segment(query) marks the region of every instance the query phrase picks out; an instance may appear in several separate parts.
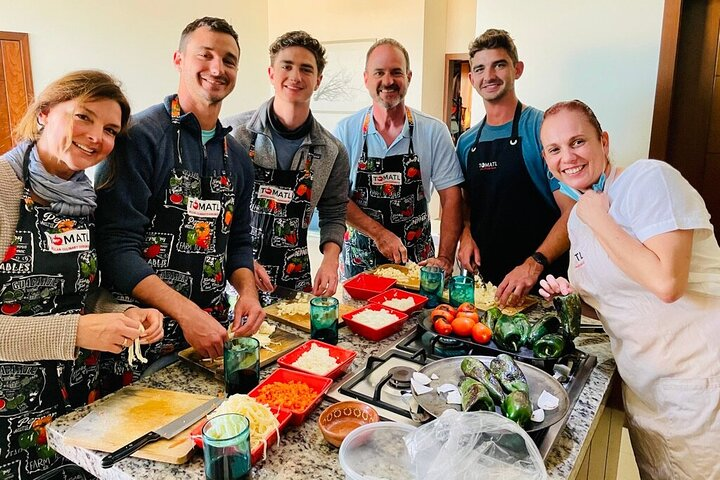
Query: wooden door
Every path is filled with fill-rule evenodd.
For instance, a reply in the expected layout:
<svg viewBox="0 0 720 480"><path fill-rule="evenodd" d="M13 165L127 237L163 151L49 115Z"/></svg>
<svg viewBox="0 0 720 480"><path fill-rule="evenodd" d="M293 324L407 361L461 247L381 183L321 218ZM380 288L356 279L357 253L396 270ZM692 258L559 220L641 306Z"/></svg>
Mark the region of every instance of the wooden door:
<svg viewBox="0 0 720 480"><path fill-rule="evenodd" d="M33 87L29 51L28 35L24 33L6 32L0 32L0 154L10 150L14 144L12 137L12 131L22 117L33 98Z"/></svg>
<svg viewBox="0 0 720 480"><path fill-rule="evenodd" d="M450 131L454 142L456 142L460 135L465 131L470 128L471 110L472 86L469 81L468 76L470 70L467 54L445 54L445 63L444 93L443 102L443 119Z"/></svg>
<svg viewBox="0 0 720 480"><path fill-rule="evenodd" d="M720 0L697 1L693 0L666 0L664 16L659 68L649 157L667 161L681 172L703 197L709 210L716 234L720 231L720 47Z"/></svg>

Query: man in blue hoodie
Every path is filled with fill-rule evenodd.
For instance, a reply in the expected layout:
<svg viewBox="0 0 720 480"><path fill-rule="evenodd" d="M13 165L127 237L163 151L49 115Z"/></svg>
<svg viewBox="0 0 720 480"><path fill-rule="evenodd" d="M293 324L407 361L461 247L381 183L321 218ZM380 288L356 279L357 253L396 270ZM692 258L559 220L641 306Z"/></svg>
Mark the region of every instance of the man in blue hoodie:
<svg viewBox="0 0 720 480"><path fill-rule="evenodd" d="M222 100L234 89L240 53L237 34L225 20L207 17L191 22L183 32L173 61L181 76L178 90L162 103L151 107L133 117L126 142L116 152L120 160L117 172L98 171L98 186L106 179L109 186L99 191L97 212L99 259L103 285L112 290L117 297L155 307L166 315L164 340L150 346L144 355L152 362L190 344L203 357L221 357L227 334L228 311L224 293L227 280L239 292L239 298L234 309L234 335L250 335L257 331L264 317L255 288L250 232L250 201L253 183L252 166L247 154L218 121ZM125 374L119 358L113 368L115 374ZM130 381L126 374L123 383Z"/></svg>

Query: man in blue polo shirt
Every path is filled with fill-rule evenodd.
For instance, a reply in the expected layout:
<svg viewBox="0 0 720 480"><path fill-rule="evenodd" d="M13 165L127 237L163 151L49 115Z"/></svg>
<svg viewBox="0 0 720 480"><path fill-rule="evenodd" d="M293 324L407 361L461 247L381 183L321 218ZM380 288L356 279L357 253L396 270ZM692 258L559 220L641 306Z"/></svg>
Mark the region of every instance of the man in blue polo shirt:
<svg viewBox="0 0 720 480"><path fill-rule="evenodd" d="M373 100L372 105L341 121L334 133L348 150L350 161L351 200L348 205L347 221L348 227L343 249L344 278L384 263L424 262L442 267L448 274L452 271L462 221L461 212L462 199L460 185L464 180L447 127L437 119L405 106L404 99L412 76L408 52L397 40L385 38L377 41L367 52L364 82ZM431 234L428 204L434 188L438 190L442 208L439 251L436 257Z"/></svg>
<svg viewBox="0 0 720 480"><path fill-rule="evenodd" d="M575 201L560 193L558 182L550 176L543 158L539 134L544 112L520 103L514 90L514 81L522 76L524 65L519 59L514 42L506 31L489 29L470 44L470 82L483 99L486 115L483 121L463 134L458 141L457 151L466 179L463 192L465 199L465 222L460 241L458 257L464 268L480 272L484 279L498 285L496 297L501 305L517 305L537 283L543 271L566 276L568 263L567 217Z"/></svg>

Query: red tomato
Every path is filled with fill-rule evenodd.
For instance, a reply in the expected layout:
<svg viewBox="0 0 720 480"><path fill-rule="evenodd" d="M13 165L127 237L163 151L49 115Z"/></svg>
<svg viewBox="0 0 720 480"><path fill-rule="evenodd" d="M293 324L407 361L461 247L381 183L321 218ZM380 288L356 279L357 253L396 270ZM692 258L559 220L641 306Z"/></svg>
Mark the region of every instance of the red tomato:
<svg viewBox="0 0 720 480"><path fill-rule="evenodd" d="M475 312L461 311L457 314L456 318L458 318L462 317L471 319L474 323L478 323L479 321L479 317L477 313Z"/></svg>
<svg viewBox="0 0 720 480"><path fill-rule="evenodd" d="M457 312L476 312L476 309L475 305L469 302L467 302L460 304L457 310L459 311Z"/></svg>
<svg viewBox="0 0 720 480"><path fill-rule="evenodd" d="M453 317L456 315L457 311L455 308L448 304L440 304L434 309L437 310L443 310L447 311L451 313Z"/></svg>
<svg viewBox="0 0 720 480"><path fill-rule="evenodd" d="M474 325L472 319L462 316L458 316L452 321L451 325L453 333L459 336L466 337L471 335L472 329Z"/></svg>
<svg viewBox="0 0 720 480"><path fill-rule="evenodd" d="M492 333L489 327L482 323L478 321L472 328L471 334L473 341L482 344L486 344L490 341L492 337Z"/></svg>
<svg viewBox="0 0 720 480"><path fill-rule="evenodd" d="M431 317L432 320L435 321L438 319L441 319L449 323L455 318L453 314L447 311L443 310L437 310L437 309L432 312Z"/></svg>
<svg viewBox="0 0 720 480"><path fill-rule="evenodd" d="M450 324L443 319L439 317L434 323L434 328L437 333L441 335L449 335L453 330Z"/></svg>

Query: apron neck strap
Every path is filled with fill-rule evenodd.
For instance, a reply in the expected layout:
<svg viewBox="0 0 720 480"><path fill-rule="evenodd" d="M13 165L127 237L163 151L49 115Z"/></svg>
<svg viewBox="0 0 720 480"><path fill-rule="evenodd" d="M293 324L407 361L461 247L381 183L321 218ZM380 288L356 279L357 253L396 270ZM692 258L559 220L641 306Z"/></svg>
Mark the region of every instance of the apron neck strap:
<svg viewBox="0 0 720 480"><path fill-rule="evenodd" d="M362 152L363 158L368 158L367 137L369 129L369 125L372 118L372 106L370 106L367 111L362 124L363 146ZM405 106L406 113L406 117L408 121L410 142L407 155L414 155L413 139L414 125L413 115L409 107Z"/></svg>
<svg viewBox="0 0 720 480"><path fill-rule="evenodd" d="M176 126L176 147L175 151L176 167L183 164L182 158L181 137L181 126L180 117L182 113L177 93L171 101L171 123ZM223 167L225 172L228 172L229 155L228 150L227 139L226 135L223 139Z"/></svg>
<svg viewBox="0 0 720 480"><path fill-rule="evenodd" d="M518 101L515 108L513 119L510 141L516 140L518 138L519 126L519 121L522 111L522 104ZM480 140L483 129L486 124L487 114L483 119L476 135L475 141L473 145L473 149L475 149Z"/></svg>

